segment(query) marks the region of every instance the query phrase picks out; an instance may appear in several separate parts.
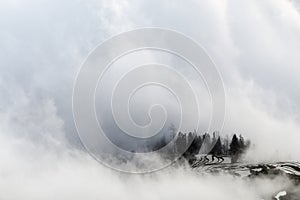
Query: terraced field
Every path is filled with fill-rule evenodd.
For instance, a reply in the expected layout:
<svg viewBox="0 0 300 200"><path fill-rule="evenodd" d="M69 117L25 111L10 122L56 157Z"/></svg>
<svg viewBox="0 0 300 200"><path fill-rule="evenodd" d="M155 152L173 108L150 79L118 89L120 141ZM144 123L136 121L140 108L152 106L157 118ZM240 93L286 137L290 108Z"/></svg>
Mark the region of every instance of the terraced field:
<svg viewBox="0 0 300 200"><path fill-rule="evenodd" d="M214 157L210 155L206 156L198 156L196 161L192 162L191 166L194 170L198 170L205 171L211 173L223 173L232 175L237 177L244 178L255 178L259 177L273 179L279 176L283 176L289 178L291 181L291 186L287 188L283 188L279 191L274 191L274 196L270 199L281 200L300 200L300 162L285 162L263 163L252 164L246 163L231 163L230 157Z"/></svg>

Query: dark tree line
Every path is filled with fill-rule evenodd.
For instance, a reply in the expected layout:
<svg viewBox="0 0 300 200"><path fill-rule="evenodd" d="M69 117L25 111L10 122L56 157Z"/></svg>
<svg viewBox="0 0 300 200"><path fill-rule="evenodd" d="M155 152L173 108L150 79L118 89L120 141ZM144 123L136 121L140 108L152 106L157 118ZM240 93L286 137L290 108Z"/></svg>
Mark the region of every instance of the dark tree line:
<svg viewBox="0 0 300 200"><path fill-rule="evenodd" d="M220 156L224 157L226 156L230 156L232 160L232 162L236 162L240 157L246 150L250 145L250 141L245 141L244 137L243 137L240 133L239 138L235 133L230 141L228 137L224 138L220 137L217 132L214 132L211 138L210 134L206 133L202 135L197 135L194 133L190 133L186 134L178 133L182 135L181 136L180 140L184 140L189 141L193 138L195 139L191 141L191 143L186 142L187 145L190 144L190 146L180 147L181 149L185 148L187 149L183 156L187 158L190 158L200 153L201 154L208 154L206 153L216 156Z"/></svg>
<svg viewBox="0 0 300 200"><path fill-rule="evenodd" d="M240 157L246 150L250 145L250 141L246 141L242 135L237 136L235 133L230 140L228 136L224 138L219 136L218 132L214 132L211 137L211 135L207 133L199 135L194 132L185 133L179 132L175 144L174 149L174 153L180 153L184 152L183 157L187 159L195 159L197 154L210 154L214 156L231 157L232 162L236 162Z"/></svg>

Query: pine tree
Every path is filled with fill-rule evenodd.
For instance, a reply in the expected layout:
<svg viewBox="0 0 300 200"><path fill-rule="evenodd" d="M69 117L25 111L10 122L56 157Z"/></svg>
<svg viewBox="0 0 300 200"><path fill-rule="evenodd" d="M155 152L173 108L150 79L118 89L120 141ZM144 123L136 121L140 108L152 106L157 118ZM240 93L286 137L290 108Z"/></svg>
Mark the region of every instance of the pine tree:
<svg viewBox="0 0 300 200"><path fill-rule="evenodd" d="M191 143L191 144L188 149L187 148L186 154L190 155L194 155L198 154L202 144L202 140L201 136L197 136L197 134L194 138L194 139Z"/></svg>
<svg viewBox="0 0 300 200"><path fill-rule="evenodd" d="M239 151L239 141L235 133L232 138L232 140L230 144L230 154L233 155L237 154Z"/></svg>
<svg viewBox="0 0 300 200"><path fill-rule="evenodd" d="M202 144L201 153L209 153L209 152L211 149L211 139L209 134L207 133L205 133L202 138Z"/></svg>
<svg viewBox="0 0 300 200"><path fill-rule="evenodd" d="M239 145L239 140L236 135L237 134L234 134L230 145L230 153L232 162L237 162L238 159L241 152L240 143Z"/></svg>
<svg viewBox="0 0 300 200"><path fill-rule="evenodd" d="M220 137L219 136L213 148L210 153L214 155L221 155L222 153L222 145Z"/></svg>

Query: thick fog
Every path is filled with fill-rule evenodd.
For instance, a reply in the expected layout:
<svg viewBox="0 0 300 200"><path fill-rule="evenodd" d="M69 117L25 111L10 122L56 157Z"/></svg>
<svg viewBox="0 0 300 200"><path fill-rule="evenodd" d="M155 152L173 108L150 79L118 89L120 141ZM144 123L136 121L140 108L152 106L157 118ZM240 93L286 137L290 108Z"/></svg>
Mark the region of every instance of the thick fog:
<svg viewBox="0 0 300 200"><path fill-rule="evenodd" d="M245 158L248 161L277 161L298 159L300 155L299 143L300 135L300 78L299 58L300 42L300 14L297 2L287 0L217 1L148 1L144 0L120 1L79 1L33 1L12 0L0 2L0 136L0 178L0 199L141 199L178 199L182 198L197 199L257 199L270 193L288 182L280 178L272 183L266 180L244 181L223 175L217 176L201 175L201 178L188 168L180 169L169 168L155 174L140 176L125 176L110 170L96 162L84 151L76 131L72 114L72 89L77 74L83 61L94 47L115 34L136 28L147 27L159 27L173 29L191 37L203 46L218 68L224 82L226 97L226 117L221 135L242 134L253 143ZM150 119L133 112L133 117L142 124ZM166 103L176 111L177 107L168 101L168 96L164 93ZM208 109L203 112L208 114L210 109L204 100L198 103ZM143 104L137 99L135 110L143 109ZM184 71L185 75L194 81L189 71ZM151 99L147 99L146 105L151 104ZM197 82L202 92L201 83Z"/></svg>

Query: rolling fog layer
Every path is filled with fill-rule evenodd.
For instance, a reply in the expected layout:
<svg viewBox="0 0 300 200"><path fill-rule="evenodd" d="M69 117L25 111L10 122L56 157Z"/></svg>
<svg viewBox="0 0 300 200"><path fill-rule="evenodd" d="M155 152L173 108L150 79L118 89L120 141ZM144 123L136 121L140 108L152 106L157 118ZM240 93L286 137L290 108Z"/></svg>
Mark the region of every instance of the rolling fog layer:
<svg viewBox="0 0 300 200"><path fill-rule="evenodd" d="M260 195L271 193L282 185L289 184L286 180L274 180L272 183L266 180L245 181L225 176L197 175L188 169L177 169L169 168L156 174L144 176L129 176L121 175L102 166L80 150L81 146L74 127L71 105L72 86L81 63L93 47L113 34L139 27L154 26L174 29L192 37L204 46L218 67L223 78L226 91L226 118L223 133L242 133L255 144L246 156L247 161L282 160L297 160L300 156L299 142L300 122L299 79L300 16L295 2L286 0L250 1L211 1L203 2L191 1L187 2L179 1L97 1L22 1L14 0L0 3L0 47L0 147L0 199L132 199L179 199L183 198L196 199L260 199Z"/></svg>
<svg viewBox="0 0 300 200"><path fill-rule="evenodd" d="M1 175L0 184L1 188L0 199L28 199L32 200L39 199L112 199L206 199L218 200L221 199L236 200L241 199L250 200L273 196L284 187L292 185L287 179L280 177L273 180L263 179L248 179L234 178L228 175L213 175L198 173L185 166L178 168L170 167L158 172L142 175L130 175L117 172L104 167L94 160L87 154L77 151L66 149L57 144L52 143L52 149L47 149L43 146L36 145L24 140L17 140L9 138L4 139L1 135L1 145L4 149L1 153L1 161L0 165ZM159 159L154 161L159 163Z"/></svg>

